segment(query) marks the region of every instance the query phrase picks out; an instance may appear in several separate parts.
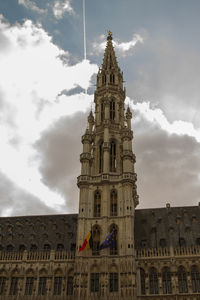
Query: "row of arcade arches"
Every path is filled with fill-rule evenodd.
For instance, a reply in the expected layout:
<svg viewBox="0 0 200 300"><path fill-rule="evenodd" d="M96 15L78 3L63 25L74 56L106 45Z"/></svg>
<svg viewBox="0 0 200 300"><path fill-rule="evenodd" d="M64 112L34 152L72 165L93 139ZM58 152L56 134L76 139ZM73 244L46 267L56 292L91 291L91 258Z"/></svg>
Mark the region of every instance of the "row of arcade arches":
<svg viewBox="0 0 200 300"><path fill-rule="evenodd" d="M141 267L140 271L141 289L141 294L144 295L146 294L146 290L148 287L150 295L151 294L157 294L161 293L166 294L171 294L173 293L172 276L173 275L169 267L164 267L162 270L161 275L162 287L162 291L159 291L159 274L156 268L152 267L153 268L150 268L148 275ZM186 275L189 273L185 270L184 266L179 266L177 272L176 271L175 275L177 278L178 285L178 289L179 293L188 293L188 276ZM197 266L193 265L191 268L190 273L190 277L192 288L192 292L195 293L200 293L200 274ZM149 283L147 287L147 277Z"/></svg>

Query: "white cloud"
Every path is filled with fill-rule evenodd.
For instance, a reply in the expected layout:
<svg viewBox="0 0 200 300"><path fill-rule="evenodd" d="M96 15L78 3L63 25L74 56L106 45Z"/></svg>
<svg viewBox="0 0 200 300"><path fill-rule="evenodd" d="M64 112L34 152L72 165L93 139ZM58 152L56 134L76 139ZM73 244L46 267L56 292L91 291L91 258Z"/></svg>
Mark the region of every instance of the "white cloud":
<svg viewBox="0 0 200 300"><path fill-rule="evenodd" d="M127 96L127 101L134 111L138 111L140 114L140 116L142 116L148 121L155 124L159 125L162 130L164 130L170 134L185 135L187 135L195 138L197 142L200 142L200 127L199 129L195 129L193 124L191 122L187 122L182 120L176 120L171 123L168 120L161 109L157 108L153 109L150 106L150 102L145 102L133 104L133 103Z"/></svg>
<svg viewBox="0 0 200 300"><path fill-rule="evenodd" d="M69 54L52 43L51 38L40 25L35 25L30 21L25 21L22 25L18 24L12 26L2 20L0 23L0 32L4 37L4 44L0 43L0 109L0 121L1 125L0 130L0 146L1 150L0 163L0 171L4 174L16 185L30 194L40 199L48 206L58 209L64 204L63 199L58 193L54 193L42 183L41 175L38 169L38 162L34 159L36 155L33 145L40 136L43 130L47 129L49 125L54 123L59 117L69 115L77 111L85 111L92 97L82 94L75 96L67 96L63 95L59 96L63 90L69 90L79 86L86 90L89 86L92 75L97 72L98 68L87 60L82 61L72 66L68 65L61 60L61 56ZM6 51L3 51L5 47L6 42Z"/></svg>
<svg viewBox="0 0 200 300"><path fill-rule="evenodd" d="M121 43L117 40L115 39L113 40L113 44L118 55L119 56L127 56L132 54L133 50L137 43L143 43L144 40L142 36L138 34L134 34L131 41L125 42L121 42ZM93 54L95 53L99 54L103 52L104 52L106 46L105 37L106 36L102 35L92 44L93 52L92 50Z"/></svg>
<svg viewBox="0 0 200 300"><path fill-rule="evenodd" d="M42 9L37 6L33 1L29 0L18 0L18 4L22 5L26 8L36 12L40 14L46 13L47 11L46 9Z"/></svg>
<svg viewBox="0 0 200 300"><path fill-rule="evenodd" d="M73 8L72 7L70 2L71 2L70 0L60 1L61 0L56 0L53 7L53 11L54 15L57 19L61 19L66 12L72 15L73 14L75 13Z"/></svg>

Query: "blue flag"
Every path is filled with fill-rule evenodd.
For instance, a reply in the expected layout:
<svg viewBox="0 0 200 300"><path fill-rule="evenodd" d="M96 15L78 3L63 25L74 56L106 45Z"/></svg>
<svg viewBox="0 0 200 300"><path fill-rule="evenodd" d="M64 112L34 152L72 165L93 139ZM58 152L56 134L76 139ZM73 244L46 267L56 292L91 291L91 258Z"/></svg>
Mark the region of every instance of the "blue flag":
<svg viewBox="0 0 200 300"><path fill-rule="evenodd" d="M102 244L100 245L99 250L100 250L111 247L115 247L116 245L116 230L113 230L106 238Z"/></svg>

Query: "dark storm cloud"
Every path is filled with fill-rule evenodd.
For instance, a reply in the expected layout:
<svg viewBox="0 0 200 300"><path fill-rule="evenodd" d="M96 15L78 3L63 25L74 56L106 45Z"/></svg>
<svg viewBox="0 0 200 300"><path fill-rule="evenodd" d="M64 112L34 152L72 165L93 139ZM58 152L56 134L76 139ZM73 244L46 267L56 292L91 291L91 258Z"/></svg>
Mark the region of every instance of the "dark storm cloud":
<svg viewBox="0 0 200 300"><path fill-rule="evenodd" d="M138 175L138 193L140 197L140 207L160 207L169 202L174 206L187 205L196 205L199 200L200 188L198 174L200 171L200 161L199 157L200 149L200 145L193 138L186 136L170 135L158 127L148 122L140 116L136 116L134 125L134 150L137 159L136 164L136 171ZM66 200L66 211L71 212L78 212L78 189L76 185L76 178L80 173L80 167L79 156L82 151L81 136L85 132L87 115L88 114L78 113L71 117L62 118L58 121L42 135L41 139L37 142L36 147L40 161L40 170L43 182L51 189L63 195Z"/></svg>
<svg viewBox="0 0 200 300"><path fill-rule="evenodd" d="M166 203L170 202L172 206L195 205L199 202L200 188L199 180L200 166L200 161L199 157L200 149L200 144L193 138L184 135L180 136L174 134L170 135L158 127L153 125L141 118L140 121L134 125L135 138L134 145L137 160L136 163L136 171L138 175L138 191L140 198L140 207L156 207L165 206Z"/></svg>
<svg viewBox="0 0 200 300"><path fill-rule="evenodd" d="M43 203L36 197L18 187L5 176L4 174L0 173L0 195L1 215L3 216L8 215L12 216L13 215L29 215L46 214L50 214L55 213L55 210L53 210L48 207Z"/></svg>
<svg viewBox="0 0 200 300"><path fill-rule="evenodd" d="M66 212L77 212L78 208L78 189L76 183L77 176L80 175L80 163L79 158L82 150L81 139L81 135L83 135L86 127L87 114L81 113L77 113L71 117L64 117L60 119L47 130L43 134L35 146L38 152L38 157L40 161L40 171L42 175L42 181L51 189L63 195L66 201Z"/></svg>

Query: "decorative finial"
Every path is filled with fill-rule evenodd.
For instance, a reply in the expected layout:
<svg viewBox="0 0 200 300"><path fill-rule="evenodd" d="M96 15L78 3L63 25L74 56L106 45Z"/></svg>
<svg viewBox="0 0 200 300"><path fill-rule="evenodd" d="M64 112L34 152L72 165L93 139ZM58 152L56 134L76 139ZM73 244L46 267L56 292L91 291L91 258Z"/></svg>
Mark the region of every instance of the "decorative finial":
<svg viewBox="0 0 200 300"><path fill-rule="evenodd" d="M109 29L108 32L107 40L112 40L112 33Z"/></svg>

